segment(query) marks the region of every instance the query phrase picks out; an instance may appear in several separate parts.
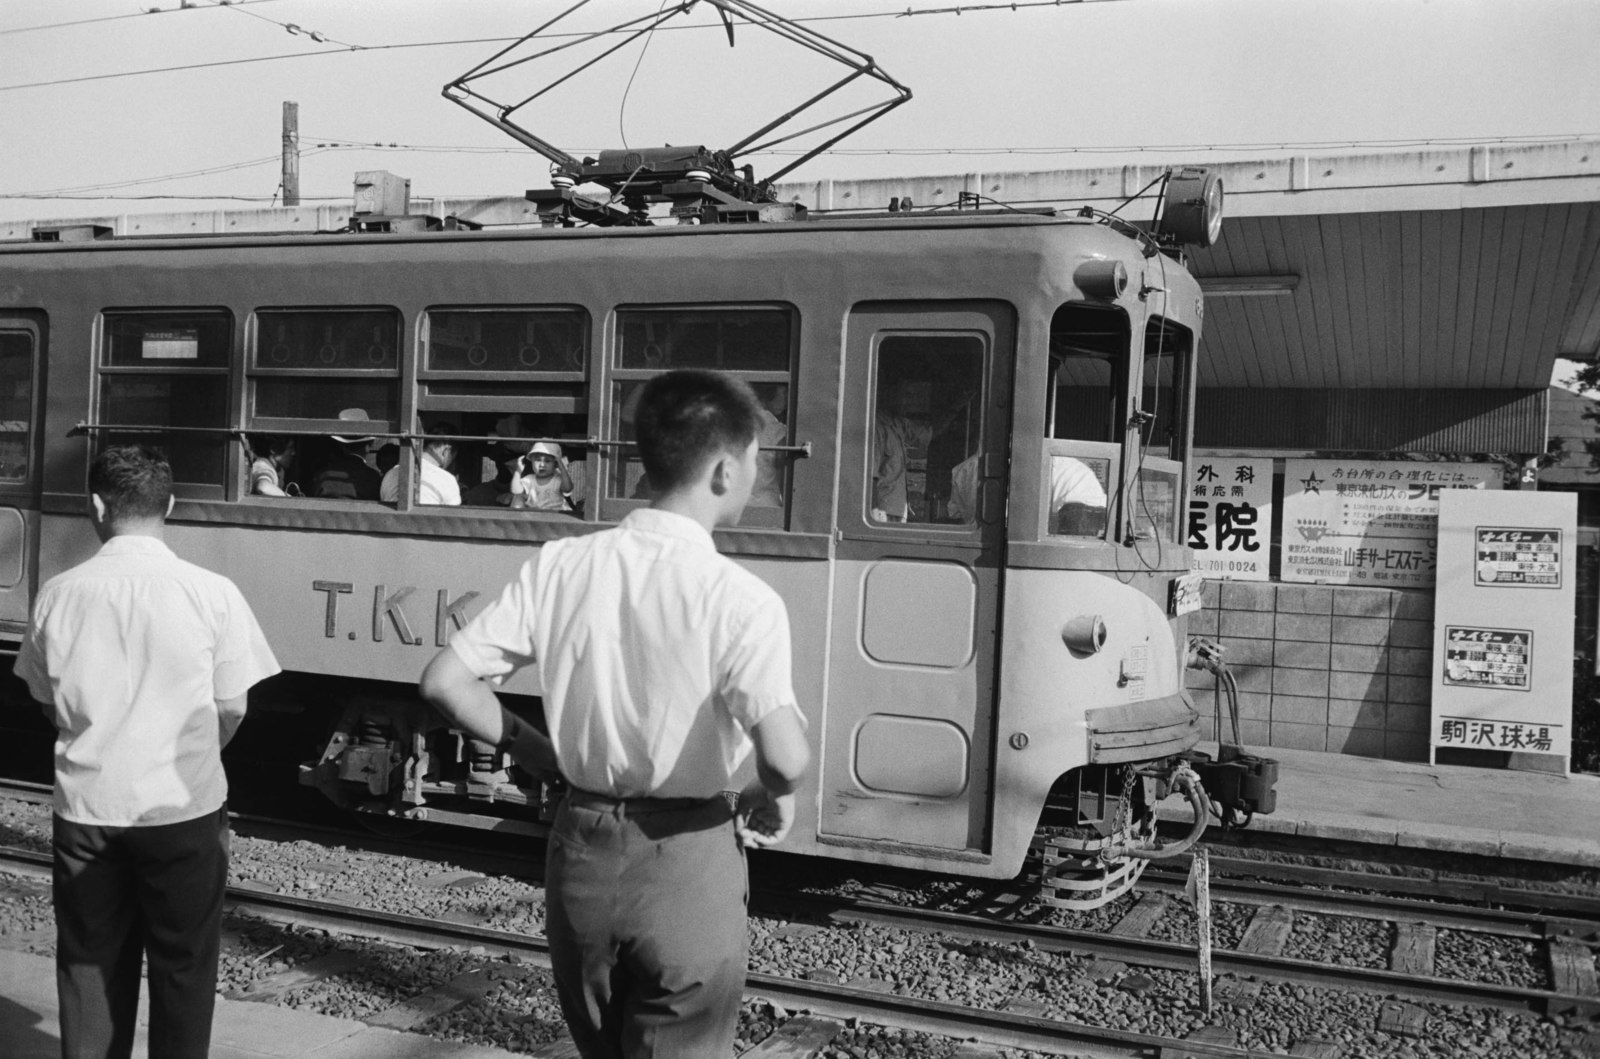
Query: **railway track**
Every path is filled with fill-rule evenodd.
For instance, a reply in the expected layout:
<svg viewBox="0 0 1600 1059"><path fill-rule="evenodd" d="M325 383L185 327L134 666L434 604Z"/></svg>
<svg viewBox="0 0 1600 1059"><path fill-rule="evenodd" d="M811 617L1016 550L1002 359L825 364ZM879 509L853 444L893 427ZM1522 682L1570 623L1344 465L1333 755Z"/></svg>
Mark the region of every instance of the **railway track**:
<svg viewBox="0 0 1600 1059"><path fill-rule="evenodd" d="M1395 1019L1403 1027L1407 1001L1499 1008L1581 1021L1600 1015L1594 960L1600 944L1600 920L1592 900L1472 883L1461 894L1479 902L1490 895L1511 909L1416 899L1392 894L1313 890L1292 883L1230 878L1225 872L1276 873L1302 882L1377 888L1395 880L1387 877L1218 859L1212 899L1249 909L1249 920L1234 946L1213 954L1217 1001L1246 1009L1264 982L1292 982L1397 997ZM1088 961L1085 976L1112 978L1151 968L1194 975L1195 945L1159 937L1164 922L1188 913L1178 896L1183 876L1151 870L1141 885L1141 896L1107 929L1093 931L1030 921L1013 892L1009 919L917 906L882 884L867 896L824 896L756 890L751 914L816 928L869 927L931 935L998 952L1034 950L1072 955ZM882 993L883 981L811 982L785 976L752 974L751 990L782 1007L945 1035L976 1036L990 1043L1048 1051L1060 1046L1094 1054L1140 1055L1158 1039L1065 1043L1059 1036L1065 1023L1040 1017L1026 1002L1000 1012ZM532 961L542 959L539 939L467 926L440 924L281 895L240 891L235 899L266 917L309 923L313 915L330 917L323 929L340 933L392 930L397 944L474 946ZM1546 978L1543 987L1477 981L1438 972L1439 938L1453 932L1504 939L1535 948ZM1393 931L1384 966L1345 965L1284 954L1295 924L1320 917L1363 920ZM536 880L540 865L535 857L492 854L472 870L497 870ZM432 853L461 866L465 850L443 845ZM281 826L244 818L239 831ZM1192 1054L1241 1055L1238 1051L1193 1052L1200 1042L1186 1042ZM349 841L350 832L330 830L334 842ZM303 826L284 828L291 837L306 838Z"/></svg>
<svg viewBox="0 0 1600 1059"><path fill-rule="evenodd" d="M820 983L751 972L745 995L803 1014L787 1017L770 1038L742 1054L750 1059L815 1055L853 1020L997 1047L1024 1048L1051 1054L1158 1059L1249 1059L1265 1053L1202 1040L1184 1041L1063 1022L1022 1013L983 1010L950 1003L892 995L842 984ZM543 938L336 903L229 887L228 907L270 922L286 923L426 950L464 947L488 960L511 959L526 965L549 968L548 949ZM374 1025L405 1030L481 993L486 974L474 970L429 991L407 998L365 1020ZM350 960L336 953L251 984L230 997L239 1000L273 1000L326 976L348 969ZM0 851L0 871L49 879L49 857L28 851L4 849ZM571 1054L569 1046L559 1042L534 1056L557 1059Z"/></svg>

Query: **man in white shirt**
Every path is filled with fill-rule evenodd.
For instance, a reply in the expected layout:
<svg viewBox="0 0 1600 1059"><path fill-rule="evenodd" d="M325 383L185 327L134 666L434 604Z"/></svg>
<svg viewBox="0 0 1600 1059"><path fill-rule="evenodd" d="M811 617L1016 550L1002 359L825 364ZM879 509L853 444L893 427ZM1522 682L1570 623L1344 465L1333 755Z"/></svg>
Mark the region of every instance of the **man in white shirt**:
<svg viewBox="0 0 1600 1059"><path fill-rule="evenodd" d="M449 469L455 460L455 444L449 437L456 434L456 429L447 423L428 428L420 461L416 500L419 505L458 506L462 503L459 482ZM380 485L380 500L393 503L398 501L400 488L400 470L398 464L386 472Z"/></svg>
<svg viewBox="0 0 1600 1059"><path fill-rule="evenodd" d="M51 579L40 592L15 668L58 729L54 807L54 899L57 930L57 978L63 1055L78 1057L129 1056L134 1042L142 956L148 960L150 1054L168 1059L203 1059L209 1048L228 857L227 786L219 754L244 717L247 690L280 669L246 602L230 580L177 558L162 540L172 501L170 467L160 455L139 445L101 452L90 467L92 518L104 544L93 558Z"/></svg>
<svg viewBox="0 0 1600 1059"><path fill-rule="evenodd" d="M587 1059L695 1059L729 1055L738 1018L748 950L742 844L764 846L781 841L795 818L794 793L810 764L803 719L793 693L787 609L773 588L716 551L711 531L737 522L756 481L760 406L746 384L710 371L674 371L651 379L642 390L635 427L641 461L657 493L649 509L633 511L613 530L544 544L495 602L453 637L424 672L421 694L472 738L500 745L534 775L560 774L572 788L558 811L547 847L547 935L563 1011L579 1053ZM548 736L500 706L488 683L537 664ZM723 795L754 744L756 777L733 806Z"/></svg>

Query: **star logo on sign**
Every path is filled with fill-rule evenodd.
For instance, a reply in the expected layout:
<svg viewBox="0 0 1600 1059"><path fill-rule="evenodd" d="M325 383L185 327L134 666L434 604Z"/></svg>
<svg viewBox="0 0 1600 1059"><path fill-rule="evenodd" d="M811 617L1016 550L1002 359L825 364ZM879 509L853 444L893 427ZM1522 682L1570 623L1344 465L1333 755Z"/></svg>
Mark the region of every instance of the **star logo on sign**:
<svg viewBox="0 0 1600 1059"><path fill-rule="evenodd" d="M1314 470L1307 478L1301 480L1304 491L1308 493L1316 493L1320 495L1320 486L1323 480L1316 477Z"/></svg>

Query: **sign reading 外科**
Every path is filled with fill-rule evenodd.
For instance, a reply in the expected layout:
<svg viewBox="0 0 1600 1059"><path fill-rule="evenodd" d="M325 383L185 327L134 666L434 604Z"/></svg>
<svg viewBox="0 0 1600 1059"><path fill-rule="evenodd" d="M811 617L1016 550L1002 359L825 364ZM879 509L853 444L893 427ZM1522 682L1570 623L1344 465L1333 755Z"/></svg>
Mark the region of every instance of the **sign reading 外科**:
<svg viewBox="0 0 1600 1059"><path fill-rule="evenodd" d="M1272 525L1273 460L1229 457L1197 457L1194 461L1188 501L1186 543L1193 550L1192 570L1207 577L1222 579L1267 580L1269 576L1269 547Z"/></svg>
<svg viewBox="0 0 1600 1059"><path fill-rule="evenodd" d="M1498 464L1286 459L1285 463L1281 577L1282 581L1366 585L1377 587L1423 587L1434 584L1440 494L1459 489L1500 489L1501 470Z"/></svg>
<svg viewBox="0 0 1600 1059"><path fill-rule="evenodd" d="M1572 687L1576 497L1571 493L1449 491L1439 500L1438 579L1435 597L1436 626L1430 746L1570 756Z"/></svg>

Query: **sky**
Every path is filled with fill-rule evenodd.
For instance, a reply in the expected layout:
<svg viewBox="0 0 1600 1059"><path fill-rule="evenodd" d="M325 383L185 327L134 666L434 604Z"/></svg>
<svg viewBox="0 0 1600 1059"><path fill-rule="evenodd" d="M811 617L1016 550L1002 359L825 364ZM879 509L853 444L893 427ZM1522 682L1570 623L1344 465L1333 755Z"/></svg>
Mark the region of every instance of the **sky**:
<svg viewBox="0 0 1600 1059"><path fill-rule="evenodd" d="M1600 41L1600 3L1595 0L1084 0L1054 4L954 4L946 0L763 0L762 6L859 50L913 93L913 99L791 174L795 180L1259 159L1291 151L1600 136L1600 84L1593 58ZM548 161L441 95L441 88L569 6L568 0L72 0L3 0L0 17L0 220L266 205L279 192L282 104L299 104L301 201L349 201L354 172L381 168L411 178L413 196L513 195L548 184ZM574 155L609 147L693 143L726 148L845 72L756 26L736 24L734 48L706 3L631 44L517 113L519 124ZM521 100L568 70L572 48L477 83L495 101ZM593 0L549 31L592 29L653 13L669 0ZM794 160L791 154L748 157L759 178ZM851 109L887 96L881 85L876 92L855 95Z"/></svg>

